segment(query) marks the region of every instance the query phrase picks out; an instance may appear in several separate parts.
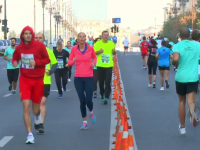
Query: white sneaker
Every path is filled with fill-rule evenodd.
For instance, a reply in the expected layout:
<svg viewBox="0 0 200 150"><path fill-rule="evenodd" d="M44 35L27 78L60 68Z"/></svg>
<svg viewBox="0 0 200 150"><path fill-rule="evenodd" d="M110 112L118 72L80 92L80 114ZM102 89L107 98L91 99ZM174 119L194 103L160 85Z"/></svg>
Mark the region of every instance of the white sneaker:
<svg viewBox="0 0 200 150"><path fill-rule="evenodd" d="M39 125L40 124L42 119L41 114L38 116L34 116L34 121L35 125Z"/></svg>
<svg viewBox="0 0 200 150"><path fill-rule="evenodd" d="M71 82L70 78L69 80L68 78L68 82Z"/></svg>
<svg viewBox="0 0 200 150"><path fill-rule="evenodd" d="M164 91L164 87L162 87L161 86L160 91Z"/></svg>
<svg viewBox="0 0 200 150"><path fill-rule="evenodd" d="M152 84L148 84L149 89L151 86L152 88Z"/></svg>
<svg viewBox="0 0 200 150"><path fill-rule="evenodd" d="M181 135L187 134L186 133L186 128L181 128L180 124L179 126L179 130Z"/></svg>
<svg viewBox="0 0 200 150"><path fill-rule="evenodd" d="M27 137L26 144L34 144L34 136L32 135L28 135Z"/></svg>

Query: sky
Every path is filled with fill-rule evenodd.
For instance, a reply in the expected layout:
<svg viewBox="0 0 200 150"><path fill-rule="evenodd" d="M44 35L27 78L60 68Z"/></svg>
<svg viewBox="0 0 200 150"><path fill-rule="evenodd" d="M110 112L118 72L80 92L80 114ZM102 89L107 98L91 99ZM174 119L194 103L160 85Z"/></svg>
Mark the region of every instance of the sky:
<svg viewBox="0 0 200 150"><path fill-rule="evenodd" d="M156 25L158 26L163 24L164 18L164 12L163 7L167 7L167 3L171 3L173 0L71 0L73 9L75 10L75 14L82 20L90 20L109 19L110 21L114 18L121 18L122 22L119 26L129 27L133 30L139 30L144 29L150 26L155 26L155 17L156 19ZM14 30L19 33L21 32L22 28L28 25L34 27L34 0L7 0L7 12L8 26L10 30ZM41 1L36 0L36 32L41 31L43 27L43 23L42 18L43 20ZM50 18L49 14L47 10L45 10L45 30L50 30ZM54 26L54 19L52 16L52 29ZM0 0L0 5L4 4L4 0ZM0 17L2 19L4 19L4 13ZM53 1L55 0L50 0ZM66 1L68 0L63 0Z"/></svg>

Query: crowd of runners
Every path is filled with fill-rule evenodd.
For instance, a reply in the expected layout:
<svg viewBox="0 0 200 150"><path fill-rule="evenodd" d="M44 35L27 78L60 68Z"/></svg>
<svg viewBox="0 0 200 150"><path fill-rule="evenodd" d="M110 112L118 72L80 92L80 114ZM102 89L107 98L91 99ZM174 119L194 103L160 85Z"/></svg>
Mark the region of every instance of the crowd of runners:
<svg viewBox="0 0 200 150"><path fill-rule="evenodd" d="M45 36L41 33L34 33L31 27L27 26L22 30L20 38L21 38L21 43L16 47L16 37L11 38L11 47L7 49L3 57L7 62L7 75L9 83L8 90L12 92L12 94L16 94L17 83L19 78L19 90L21 99L23 106L23 116L28 135L27 137L26 144L34 144L34 138L32 130L30 111L32 102L32 109L34 116L34 127L40 134L44 133L44 127L46 112L46 106L47 100L50 95L51 81L51 77L54 73L56 85L58 90L58 98L63 98L63 94L67 89L67 83L71 81L70 79L72 75L71 71L73 65L75 68L74 83L77 94L80 101L80 108L83 121L81 128L82 130L87 129L88 125L87 120L86 106L90 113L90 118L94 124L96 120L93 109L93 98L97 98L97 83L99 83L99 90L102 103L106 105L109 101L111 90L112 69L114 64L112 56L116 54L115 43L109 40L108 41L109 35L108 31L103 31L101 36L94 40L91 38L86 42L87 37L85 33L82 32L78 34L77 39L72 38L68 41L66 46L63 45L63 41L61 38L57 41L53 40L53 50L48 48L45 42Z"/></svg>
<svg viewBox="0 0 200 150"><path fill-rule="evenodd" d="M175 78L176 91L179 98L179 118L180 122L179 127L180 134L185 134L186 132L185 122L186 110L186 98L187 100L189 109L188 114L190 116L190 120L193 126L196 127L199 120L200 114L200 101L199 97L196 98L199 92L199 83L200 69L199 65L200 49L200 45L199 40L200 34L198 30L193 30L191 34L188 28L182 28L180 31L180 38L179 42L175 44L168 39L167 37L163 38L157 37L158 38L151 37L148 39L144 36L142 40L139 42L143 64L143 69L148 69L148 74L149 80L148 87L156 88L156 82L157 68L159 69L160 75L160 82L161 86L160 90L164 91L166 86L166 89L169 89L169 74L170 66L173 65L175 69L176 73Z"/></svg>

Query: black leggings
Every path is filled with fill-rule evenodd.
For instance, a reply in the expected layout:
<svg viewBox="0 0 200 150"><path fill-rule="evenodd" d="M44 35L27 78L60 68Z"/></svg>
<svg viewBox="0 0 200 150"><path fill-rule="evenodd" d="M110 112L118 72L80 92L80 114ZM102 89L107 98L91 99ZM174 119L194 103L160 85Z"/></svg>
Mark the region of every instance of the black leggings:
<svg viewBox="0 0 200 150"><path fill-rule="evenodd" d="M68 79L72 78L71 77L72 66L69 66L68 69Z"/></svg>
<svg viewBox="0 0 200 150"><path fill-rule="evenodd" d="M157 65L158 65L156 60L148 60L148 64L147 62L148 68L148 74L151 75L152 73L152 69L153 71L153 75L156 75Z"/></svg>
<svg viewBox="0 0 200 150"><path fill-rule="evenodd" d="M94 83L94 91L97 91L97 86L98 78L98 74L97 69L93 69L93 73Z"/></svg>
<svg viewBox="0 0 200 150"><path fill-rule="evenodd" d="M62 91L62 87L65 87L67 84L68 70L67 68L63 69L57 69L54 74L55 74L55 78L58 91L59 95L60 94L64 93ZM62 81L62 85L61 83Z"/></svg>

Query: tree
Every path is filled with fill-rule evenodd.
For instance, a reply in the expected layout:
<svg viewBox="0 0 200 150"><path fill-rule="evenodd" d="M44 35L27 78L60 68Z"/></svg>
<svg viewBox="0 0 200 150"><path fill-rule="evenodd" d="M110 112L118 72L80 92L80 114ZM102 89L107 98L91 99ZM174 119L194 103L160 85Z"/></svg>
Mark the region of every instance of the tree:
<svg viewBox="0 0 200 150"><path fill-rule="evenodd" d="M17 37L17 33L13 30L9 32L9 38L16 37Z"/></svg>

